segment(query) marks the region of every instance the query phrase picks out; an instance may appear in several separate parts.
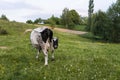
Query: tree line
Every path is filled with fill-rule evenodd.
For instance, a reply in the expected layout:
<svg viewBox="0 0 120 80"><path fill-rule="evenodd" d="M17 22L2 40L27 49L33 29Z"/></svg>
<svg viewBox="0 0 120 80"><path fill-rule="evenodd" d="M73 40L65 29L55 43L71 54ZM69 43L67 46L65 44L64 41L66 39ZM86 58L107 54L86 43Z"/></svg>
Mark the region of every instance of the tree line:
<svg viewBox="0 0 120 80"><path fill-rule="evenodd" d="M93 7L94 3L93 5L93 0L90 0L89 5L89 9L88 13L89 11L88 23L86 28L88 32L89 30L94 36L98 36L100 39L110 42L120 42L120 0L117 0L117 2L112 4L108 9L106 12L104 12L101 10L97 11L99 12L93 13Z"/></svg>
<svg viewBox="0 0 120 80"><path fill-rule="evenodd" d="M49 18L47 20L43 20L40 18L36 19L35 21L29 20L26 21L26 23L35 24L41 24L39 23L44 22L44 24L50 24L52 26L58 25L62 25L66 27L64 28L67 28L72 29L74 26L83 24L84 25L88 24L87 23L87 17L81 17L76 10L72 9L72 10L67 9L69 8L64 8L60 17L56 17L53 15Z"/></svg>

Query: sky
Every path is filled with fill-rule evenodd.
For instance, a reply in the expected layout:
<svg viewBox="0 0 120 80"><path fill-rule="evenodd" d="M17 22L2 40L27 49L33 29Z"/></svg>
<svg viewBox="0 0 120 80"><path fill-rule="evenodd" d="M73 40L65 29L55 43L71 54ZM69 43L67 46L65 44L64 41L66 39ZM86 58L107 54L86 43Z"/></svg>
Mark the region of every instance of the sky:
<svg viewBox="0 0 120 80"><path fill-rule="evenodd" d="M53 15L57 17L60 17L64 8L68 8L69 10L74 9L79 13L79 15L83 16L87 16L88 14L88 8L89 0L0 0L0 17L2 14L6 15L9 20L12 21L14 20L20 22L25 22L30 19L33 20L37 19L35 18L40 18L45 19L49 18ZM94 0L94 12L97 12L99 10L106 11L109 7L111 4L116 2L116 0Z"/></svg>

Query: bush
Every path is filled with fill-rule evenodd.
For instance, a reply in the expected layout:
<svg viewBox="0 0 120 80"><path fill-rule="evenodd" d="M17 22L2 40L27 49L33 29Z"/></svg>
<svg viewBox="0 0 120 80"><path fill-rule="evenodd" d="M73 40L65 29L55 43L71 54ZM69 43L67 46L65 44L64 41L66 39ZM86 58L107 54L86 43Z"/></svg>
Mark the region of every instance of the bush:
<svg viewBox="0 0 120 80"><path fill-rule="evenodd" d="M0 35L5 35L9 33L4 29L1 29L0 27Z"/></svg>

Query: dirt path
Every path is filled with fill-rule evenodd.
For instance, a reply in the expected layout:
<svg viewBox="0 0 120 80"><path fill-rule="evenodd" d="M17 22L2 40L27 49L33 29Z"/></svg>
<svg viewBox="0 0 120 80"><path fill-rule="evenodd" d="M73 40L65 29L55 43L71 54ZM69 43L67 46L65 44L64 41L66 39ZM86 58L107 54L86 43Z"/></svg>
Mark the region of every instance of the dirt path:
<svg viewBox="0 0 120 80"><path fill-rule="evenodd" d="M81 35L82 34L86 34L88 32L80 31L72 30L60 28L55 28L53 29L61 32L65 32L75 34Z"/></svg>
<svg viewBox="0 0 120 80"><path fill-rule="evenodd" d="M8 49L8 47L4 46L0 46L0 49Z"/></svg>
<svg viewBox="0 0 120 80"><path fill-rule="evenodd" d="M83 31L79 31L66 29L60 28L54 28L54 30L62 32L65 32L75 34L81 35L82 34L86 34L88 32ZM31 29L26 29L24 33L31 32L33 30ZM52 27L46 26L44 26L50 28ZM37 25L37 27L38 27L38 26Z"/></svg>

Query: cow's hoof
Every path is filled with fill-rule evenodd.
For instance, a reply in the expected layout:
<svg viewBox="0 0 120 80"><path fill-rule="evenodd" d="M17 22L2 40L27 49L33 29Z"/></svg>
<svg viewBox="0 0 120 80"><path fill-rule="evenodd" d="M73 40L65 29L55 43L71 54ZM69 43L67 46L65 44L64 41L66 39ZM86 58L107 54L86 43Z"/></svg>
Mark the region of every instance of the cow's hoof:
<svg viewBox="0 0 120 80"><path fill-rule="evenodd" d="M45 66L48 66L48 64L45 64Z"/></svg>

